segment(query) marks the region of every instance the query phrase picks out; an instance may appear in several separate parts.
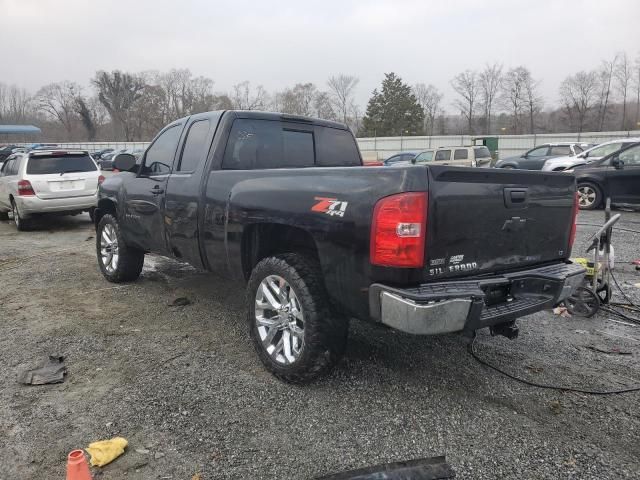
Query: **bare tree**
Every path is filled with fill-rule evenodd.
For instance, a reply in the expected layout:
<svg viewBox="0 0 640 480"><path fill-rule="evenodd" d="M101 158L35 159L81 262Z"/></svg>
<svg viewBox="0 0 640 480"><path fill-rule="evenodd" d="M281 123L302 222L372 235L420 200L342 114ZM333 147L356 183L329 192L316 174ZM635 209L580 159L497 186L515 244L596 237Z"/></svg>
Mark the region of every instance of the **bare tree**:
<svg viewBox="0 0 640 480"><path fill-rule="evenodd" d="M75 100L75 105L74 107L76 112L80 118L82 124L87 132L88 140L93 141L96 139L97 127L94 113L90 107L88 101L79 92L74 100Z"/></svg>
<svg viewBox="0 0 640 480"><path fill-rule="evenodd" d="M354 102L353 99L355 88L359 82L358 78L354 76L342 74L330 77L327 82L330 91L331 99L335 109L336 109L344 123L348 123L350 110Z"/></svg>
<svg viewBox="0 0 640 480"><path fill-rule="evenodd" d="M525 106L529 117L529 133L535 133L535 116L542 110L543 100L541 96L538 92L539 82L533 78L529 70L525 68L525 73L523 78Z"/></svg>
<svg viewBox="0 0 640 480"><path fill-rule="evenodd" d="M424 111L425 125L424 125L426 134L433 137L437 117L440 111L440 106L443 96L443 94L434 86L430 84L426 85L420 82L413 87L413 92L418 102Z"/></svg>
<svg viewBox="0 0 640 480"><path fill-rule="evenodd" d="M626 120L627 100L629 88L631 83L631 79L633 74L631 65L626 53L624 51L620 56L614 72L614 76L616 81L616 88L621 96L622 106L622 111L621 130L624 130L626 126Z"/></svg>
<svg viewBox="0 0 640 480"><path fill-rule="evenodd" d="M33 103L32 98L24 88L20 88L15 85L7 85L0 82L0 120L8 122L13 122L18 123L26 121L30 114Z"/></svg>
<svg viewBox="0 0 640 480"><path fill-rule="evenodd" d="M484 70L480 72L479 77L480 100L484 113L486 133L491 133L491 120L495 99L501 86L502 80L502 65L496 63L492 65L486 65Z"/></svg>
<svg viewBox="0 0 640 480"><path fill-rule="evenodd" d="M214 101L213 88L213 80L202 76L194 77L189 69L173 69L165 73L150 72L151 81L146 82L155 84L162 89L162 95L156 95L160 112L165 119L165 123L184 116L196 113L200 113L211 109Z"/></svg>
<svg viewBox="0 0 640 480"><path fill-rule="evenodd" d="M319 118L329 120L336 120L337 118L335 111L334 111L329 92L317 92L313 102L313 115Z"/></svg>
<svg viewBox="0 0 640 480"><path fill-rule="evenodd" d="M455 100L454 105L460 109L462 115L466 118L468 125L468 133L473 134L473 119L477 104L479 89L478 75L475 71L467 70L454 77L451 81L451 85L454 90L461 98Z"/></svg>
<svg viewBox="0 0 640 480"><path fill-rule="evenodd" d="M600 96L598 104L598 130L601 131L603 130L608 110L610 96L611 94L611 87L614 71L616 67L618 57L616 55L612 61L603 61L598 73L600 85Z"/></svg>
<svg viewBox="0 0 640 480"><path fill-rule="evenodd" d="M589 115L597 102L598 80L596 72L587 72L583 71L571 76L567 77L562 83L560 87L560 95L564 110L568 115L573 127L579 132L583 131Z"/></svg>
<svg viewBox="0 0 640 480"><path fill-rule="evenodd" d="M524 67L516 67L509 70L505 75L502 84L502 95L501 99L504 106L511 115L513 125L512 129L514 134L522 133L522 120L526 107L526 89L525 85L527 77L531 76L528 70Z"/></svg>
<svg viewBox="0 0 640 480"><path fill-rule="evenodd" d="M260 84L253 92L249 80L233 85L233 92L230 97L234 109L245 110L264 110L268 103L268 95L265 89Z"/></svg>
<svg viewBox="0 0 640 480"><path fill-rule="evenodd" d="M314 100L317 93L317 89L313 83L308 83L302 84L298 83L292 88L287 88L282 92L278 92L273 96L272 105L274 110L292 114L308 116L313 115L314 105Z"/></svg>
<svg viewBox="0 0 640 480"><path fill-rule="evenodd" d="M80 87L72 82L65 81L49 84L43 87L36 93L35 100L38 109L60 123L65 129L69 138L71 135L74 121L77 120L76 103L76 96L80 94Z"/></svg>
<svg viewBox="0 0 640 480"><path fill-rule="evenodd" d="M636 97L636 107L634 125L634 129L638 130L640 126L640 53L635 61L634 70L634 85Z"/></svg>
<svg viewBox="0 0 640 480"><path fill-rule="evenodd" d="M103 71L98 71L93 81L98 93L98 98L107 110L113 122L123 131L126 141L131 141L133 136L133 119L130 113L134 105L142 96L145 86L144 80L139 76L116 70L110 73Z"/></svg>

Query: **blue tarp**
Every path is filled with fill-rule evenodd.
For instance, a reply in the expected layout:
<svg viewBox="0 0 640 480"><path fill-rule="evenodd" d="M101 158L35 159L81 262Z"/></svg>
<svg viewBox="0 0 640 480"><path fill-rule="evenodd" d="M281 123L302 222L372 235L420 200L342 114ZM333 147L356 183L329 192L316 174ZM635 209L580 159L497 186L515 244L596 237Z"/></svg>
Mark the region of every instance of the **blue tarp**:
<svg viewBox="0 0 640 480"><path fill-rule="evenodd" d="M0 125L0 134L36 134L41 133L41 129L35 126L29 125Z"/></svg>

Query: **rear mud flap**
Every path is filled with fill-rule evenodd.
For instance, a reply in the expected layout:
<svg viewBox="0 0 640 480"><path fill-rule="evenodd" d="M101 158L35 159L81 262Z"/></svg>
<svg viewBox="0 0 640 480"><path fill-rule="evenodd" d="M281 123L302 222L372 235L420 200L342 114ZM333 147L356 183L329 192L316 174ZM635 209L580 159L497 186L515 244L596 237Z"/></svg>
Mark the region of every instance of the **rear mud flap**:
<svg viewBox="0 0 640 480"><path fill-rule="evenodd" d="M449 479L455 478L455 473L451 467L446 461L444 456L389 463L335 474L315 479L318 480L426 480Z"/></svg>

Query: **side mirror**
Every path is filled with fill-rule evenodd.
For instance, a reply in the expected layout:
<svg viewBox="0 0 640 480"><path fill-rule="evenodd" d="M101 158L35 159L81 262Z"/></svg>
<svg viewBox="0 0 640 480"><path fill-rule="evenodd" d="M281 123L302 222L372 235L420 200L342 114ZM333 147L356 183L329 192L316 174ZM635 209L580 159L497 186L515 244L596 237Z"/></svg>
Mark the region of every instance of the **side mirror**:
<svg viewBox="0 0 640 480"><path fill-rule="evenodd" d="M623 169L624 165L624 161L623 161L617 156L616 156L612 158L611 163L612 166L617 169Z"/></svg>
<svg viewBox="0 0 640 480"><path fill-rule="evenodd" d="M411 164L415 165L416 163L416 157L413 157L411 160Z"/></svg>
<svg viewBox="0 0 640 480"><path fill-rule="evenodd" d="M136 166L136 161L135 157L131 154L125 153L120 153L115 156L113 160L113 167L120 171L133 171Z"/></svg>

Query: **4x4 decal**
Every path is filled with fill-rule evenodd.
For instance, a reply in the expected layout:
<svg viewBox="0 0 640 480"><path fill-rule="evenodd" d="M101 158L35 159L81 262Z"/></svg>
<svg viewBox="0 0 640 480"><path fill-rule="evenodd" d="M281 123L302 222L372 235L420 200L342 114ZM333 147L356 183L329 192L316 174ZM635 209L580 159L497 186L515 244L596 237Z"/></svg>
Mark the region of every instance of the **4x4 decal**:
<svg viewBox="0 0 640 480"><path fill-rule="evenodd" d="M321 197L314 197L317 202L311 209L312 211L317 212L324 213L333 216L338 215L336 216L344 217L345 212L348 205L348 201L342 201L335 198Z"/></svg>

